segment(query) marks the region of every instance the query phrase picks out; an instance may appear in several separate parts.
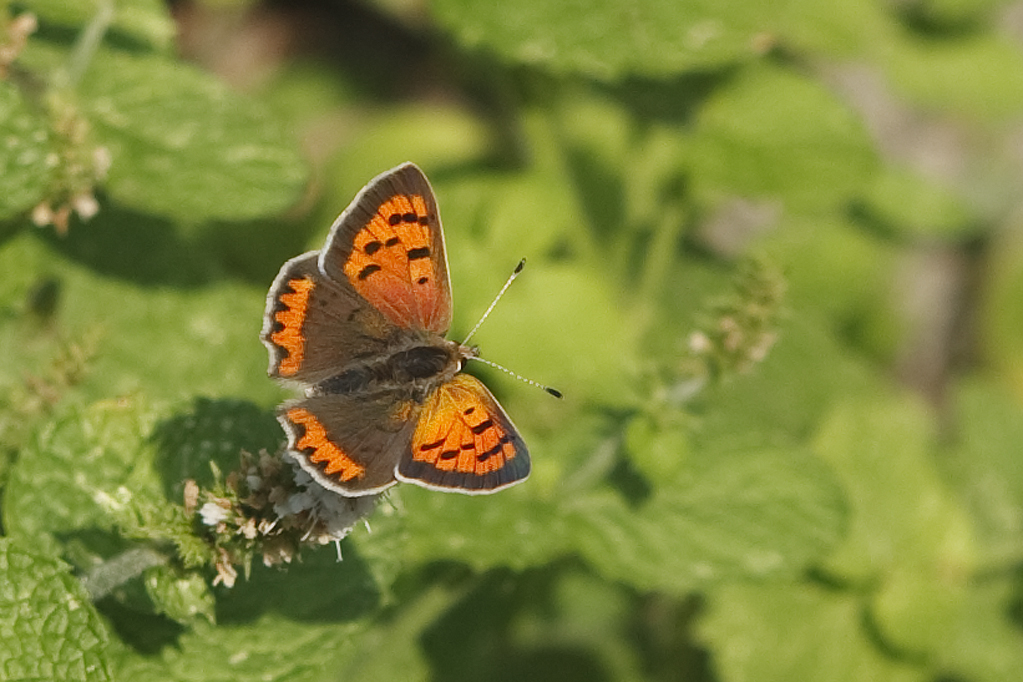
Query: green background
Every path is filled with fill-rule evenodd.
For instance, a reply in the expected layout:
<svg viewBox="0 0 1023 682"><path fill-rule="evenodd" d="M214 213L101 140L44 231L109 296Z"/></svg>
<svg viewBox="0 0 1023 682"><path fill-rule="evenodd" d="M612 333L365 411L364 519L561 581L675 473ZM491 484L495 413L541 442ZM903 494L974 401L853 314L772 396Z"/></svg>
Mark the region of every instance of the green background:
<svg viewBox="0 0 1023 682"><path fill-rule="evenodd" d="M0 0L0 678L14 680L607 680L1003 682L1023 676L1023 12L1004 0L791 0L775 3L720 1L379 0L301 3ZM367 180L406 160L430 175L444 219L455 303L452 339L465 336L520 258L530 263L474 339L490 359L565 393L561 402L488 368L477 368L518 424L534 458L529 481L493 496L469 497L398 485L342 544L343 562L331 547L309 549L285 568L254 566L232 589L218 584L179 524L184 479L212 485L211 462L230 472L242 452L277 451L284 440L272 408L291 394L266 377L266 351L258 340L267 288L284 260L321 245L332 221Z"/></svg>

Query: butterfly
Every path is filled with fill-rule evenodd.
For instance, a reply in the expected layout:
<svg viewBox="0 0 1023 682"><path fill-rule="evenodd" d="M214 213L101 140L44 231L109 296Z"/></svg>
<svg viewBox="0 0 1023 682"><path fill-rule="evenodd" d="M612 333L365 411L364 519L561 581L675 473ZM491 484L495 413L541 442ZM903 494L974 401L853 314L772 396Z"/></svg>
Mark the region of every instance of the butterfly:
<svg viewBox="0 0 1023 682"><path fill-rule="evenodd" d="M269 375L302 386L304 397L283 404L277 411L293 458L320 484L347 497L376 494L402 480L432 489L475 494L494 492L524 480L531 470L527 446L503 409L479 379L460 371L467 360L477 356L477 350L445 338L452 320L452 300L443 232L435 196L425 175L415 164L405 163L372 179L333 224L323 249L295 257L283 265L268 294L261 338L269 353Z"/></svg>

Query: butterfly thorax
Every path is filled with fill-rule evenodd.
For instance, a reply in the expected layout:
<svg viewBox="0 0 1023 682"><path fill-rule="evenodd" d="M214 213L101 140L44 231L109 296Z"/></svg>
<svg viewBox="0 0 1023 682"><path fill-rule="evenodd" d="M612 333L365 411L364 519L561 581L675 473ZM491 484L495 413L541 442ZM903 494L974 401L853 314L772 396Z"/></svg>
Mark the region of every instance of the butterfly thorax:
<svg viewBox="0 0 1023 682"><path fill-rule="evenodd" d="M450 380L460 371L465 360L478 354L476 347L463 346L455 342L438 337L428 338L408 342L400 350L364 358L348 367L340 373L317 384L312 392L317 395L343 394L348 395L370 395L380 392L400 391L408 394L414 401L421 403L441 384Z"/></svg>

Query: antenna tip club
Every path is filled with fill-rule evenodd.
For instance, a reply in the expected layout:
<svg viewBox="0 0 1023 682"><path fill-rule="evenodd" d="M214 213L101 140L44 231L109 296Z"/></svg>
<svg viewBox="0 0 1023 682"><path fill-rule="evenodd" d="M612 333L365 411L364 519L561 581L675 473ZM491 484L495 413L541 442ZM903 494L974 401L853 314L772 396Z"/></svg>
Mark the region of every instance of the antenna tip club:
<svg viewBox="0 0 1023 682"><path fill-rule="evenodd" d="M544 387L544 390L551 395L559 399L563 399L563 394L558 390L551 387Z"/></svg>
<svg viewBox="0 0 1023 682"><path fill-rule="evenodd" d="M522 258L515 268L513 272L513 274L517 274L521 272L524 267L526 260L525 258Z"/></svg>

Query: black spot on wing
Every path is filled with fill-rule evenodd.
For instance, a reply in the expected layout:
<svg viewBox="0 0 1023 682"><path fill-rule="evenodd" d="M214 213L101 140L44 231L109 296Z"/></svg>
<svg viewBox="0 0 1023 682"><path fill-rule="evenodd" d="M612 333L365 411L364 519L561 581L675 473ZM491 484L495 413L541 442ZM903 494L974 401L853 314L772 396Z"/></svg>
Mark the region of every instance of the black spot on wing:
<svg viewBox="0 0 1023 682"><path fill-rule="evenodd" d="M480 462L484 462L491 457L495 455L503 449L505 445L511 442L511 438L506 434L500 438L497 444L488 450L477 455L477 460Z"/></svg>
<svg viewBox="0 0 1023 682"><path fill-rule="evenodd" d="M371 264L366 266L359 272L357 276L359 280L364 280L376 272L382 269L380 265L375 264Z"/></svg>
<svg viewBox="0 0 1023 682"><path fill-rule="evenodd" d="M472 433L479 435L491 428L494 424L493 420L488 419L471 428Z"/></svg>

